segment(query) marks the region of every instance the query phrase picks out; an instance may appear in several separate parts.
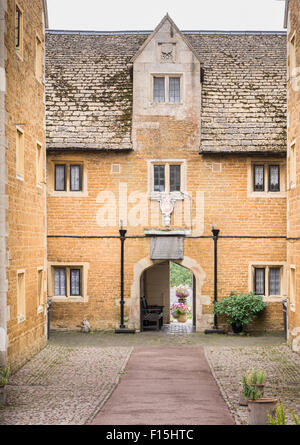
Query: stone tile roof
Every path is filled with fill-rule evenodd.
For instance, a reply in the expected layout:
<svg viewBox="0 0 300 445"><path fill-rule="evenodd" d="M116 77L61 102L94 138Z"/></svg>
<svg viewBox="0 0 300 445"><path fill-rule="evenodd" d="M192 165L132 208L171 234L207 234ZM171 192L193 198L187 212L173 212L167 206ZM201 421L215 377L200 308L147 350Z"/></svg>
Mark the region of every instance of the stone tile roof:
<svg viewBox="0 0 300 445"><path fill-rule="evenodd" d="M203 99L201 118L201 139L200 152L285 152L286 146L286 33L234 32L203 32L191 31L184 33L198 54L204 68ZM150 32L100 32L48 31L46 37L46 70L47 144L48 149L61 149L68 148L118 150L131 149L132 88L131 67L130 60L148 36Z"/></svg>

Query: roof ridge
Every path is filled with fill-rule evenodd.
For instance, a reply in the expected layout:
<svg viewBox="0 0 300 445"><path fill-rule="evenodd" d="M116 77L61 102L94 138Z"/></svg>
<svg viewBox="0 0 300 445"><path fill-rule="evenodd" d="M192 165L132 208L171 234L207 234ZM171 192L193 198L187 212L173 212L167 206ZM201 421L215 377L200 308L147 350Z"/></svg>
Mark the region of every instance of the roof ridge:
<svg viewBox="0 0 300 445"><path fill-rule="evenodd" d="M109 31L103 31L81 30L68 30L50 29L46 29L46 33L51 34L62 34L95 35L143 35L147 34L151 35L153 31L149 30L131 30ZM235 31L221 30L185 30L180 32L183 34L198 34L209 35L209 34L232 35L287 35L287 30L269 31L265 31L247 30L243 31L239 30Z"/></svg>

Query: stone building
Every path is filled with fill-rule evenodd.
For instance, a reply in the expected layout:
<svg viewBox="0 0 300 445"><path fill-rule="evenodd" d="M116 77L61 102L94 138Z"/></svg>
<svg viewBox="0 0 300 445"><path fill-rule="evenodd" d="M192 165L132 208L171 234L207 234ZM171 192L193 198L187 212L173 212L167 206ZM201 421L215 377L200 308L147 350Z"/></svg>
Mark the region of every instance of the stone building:
<svg viewBox="0 0 300 445"><path fill-rule="evenodd" d="M299 206L300 200L299 194L300 190L300 124L299 120L300 112L300 44L299 40L300 36L300 0L291 0L286 2L286 6L285 27L287 27L288 66L288 131L287 154L288 173L287 190L287 212L288 210L287 233L288 238L287 247L288 273L289 275L289 299L288 312L289 340L294 350L300 352L300 241L300 230L299 226L300 220Z"/></svg>
<svg viewBox="0 0 300 445"><path fill-rule="evenodd" d="M191 270L194 276L194 323L198 332L211 327L214 292L214 245L211 235L211 225L220 230L218 245L218 299L226 296L233 290L263 294L269 307L250 329L283 329L282 301L287 295L286 234L286 32L238 32L180 31L167 14L153 32L98 32L48 31L46 37L47 176L48 274L48 294L52 299L51 322L53 327L76 328L86 316L94 329L110 329L118 327L120 322L120 224L127 230L124 257L125 325L140 330L140 296L145 295L149 304L163 304L165 323L169 318L169 261L173 260Z"/></svg>
<svg viewBox="0 0 300 445"><path fill-rule="evenodd" d="M44 39L47 16L46 2L41 0L0 0L0 7L0 233L0 365L9 365L14 369L22 364L46 343L46 235L45 136L44 63Z"/></svg>

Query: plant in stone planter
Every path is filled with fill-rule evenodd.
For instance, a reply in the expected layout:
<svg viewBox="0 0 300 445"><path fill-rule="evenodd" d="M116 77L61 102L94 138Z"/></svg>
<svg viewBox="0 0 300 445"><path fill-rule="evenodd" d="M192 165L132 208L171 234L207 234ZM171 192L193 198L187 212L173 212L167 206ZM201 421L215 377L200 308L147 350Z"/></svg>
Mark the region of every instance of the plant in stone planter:
<svg viewBox="0 0 300 445"><path fill-rule="evenodd" d="M250 385L254 385L260 391L262 396L264 395L264 385L266 377L266 375L265 371L253 368L247 372L247 379Z"/></svg>
<svg viewBox="0 0 300 445"><path fill-rule="evenodd" d="M265 371L253 368L247 372L247 374L242 376L242 381L243 389L240 395L240 399L239 404L243 406L247 406L248 404L248 399L251 398L251 387L256 387L259 391L262 398L264 394L264 385L266 377Z"/></svg>
<svg viewBox="0 0 300 445"><path fill-rule="evenodd" d="M8 382L10 373L10 370L7 366L6 368L0 369L0 405L5 405L6 399L6 389L5 387Z"/></svg>
<svg viewBox="0 0 300 445"><path fill-rule="evenodd" d="M214 314L222 314L226 315L227 319L227 323L231 325L234 333L238 333L242 332L244 326L251 322L260 312L264 310L267 305L266 303L262 301L262 296L256 295L252 292L248 294L242 293L238 294L232 291L228 297L224 297L222 300L215 303L213 311Z"/></svg>
<svg viewBox="0 0 300 445"><path fill-rule="evenodd" d="M182 303L173 303L171 307L171 313L174 318L177 318L178 322L186 322L187 320L188 315L189 315L190 311L189 307L186 304Z"/></svg>

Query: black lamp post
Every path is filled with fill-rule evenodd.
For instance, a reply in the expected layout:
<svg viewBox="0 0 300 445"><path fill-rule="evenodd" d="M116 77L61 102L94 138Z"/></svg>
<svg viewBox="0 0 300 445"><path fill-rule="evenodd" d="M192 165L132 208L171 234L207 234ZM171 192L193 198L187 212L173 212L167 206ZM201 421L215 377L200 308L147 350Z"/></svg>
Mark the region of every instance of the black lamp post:
<svg viewBox="0 0 300 445"><path fill-rule="evenodd" d="M124 304L125 306L124 297L124 245L126 237L127 230L123 229L123 223L121 220L120 225L120 230L119 230L121 245L120 277L120 328L115 330L115 333L135 333L135 329L131 330L126 328L124 324Z"/></svg>
<svg viewBox="0 0 300 445"><path fill-rule="evenodd" d="M217 265L218 265L217 260L217 252L218 254L217 245L220 230L219 229L215 229L214 225L212 225L212 236L214 243L214 302L214 306L217 301L217 290L218 278L217 274L218 270ZM206 334L211 333L218 333L223 334L226 332L223 330L218 328L218 325L217 314L214 314L214 324L213 329L207 329L204 331Z"/></svg>

